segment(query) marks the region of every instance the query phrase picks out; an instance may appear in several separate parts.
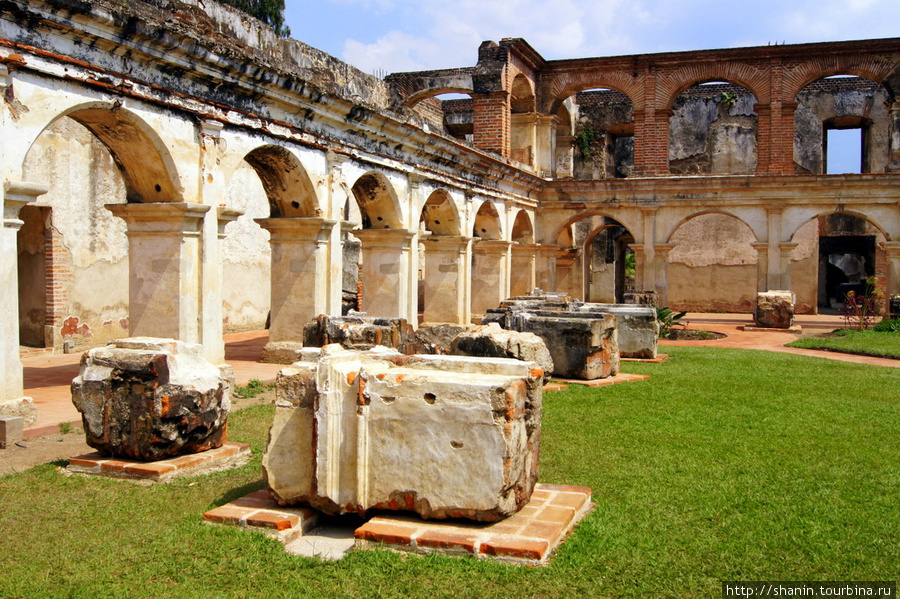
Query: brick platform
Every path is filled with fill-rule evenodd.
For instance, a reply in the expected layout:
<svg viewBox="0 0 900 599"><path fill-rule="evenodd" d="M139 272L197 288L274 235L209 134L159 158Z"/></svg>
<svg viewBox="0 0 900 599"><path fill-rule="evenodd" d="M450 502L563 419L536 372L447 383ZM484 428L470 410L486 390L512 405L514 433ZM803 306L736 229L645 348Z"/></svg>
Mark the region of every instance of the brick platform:
<svg viewBox="0 0 900 599"><path fill-rule="evenodd" d="M528 505L512 517L497 523L481 523L456 520L424 520L413 515L379 516L373 518L355 531L356 548L381 548L422 553L436 552L451 555L467 555L500 560L520 564L545 564L554 550L574 527L591 509L591 490L584 487L538 484ZM317 511L303 507L282 507L270 499L266 490L261 490L209 511L202 517L209 523L237 525L260 531L288 545L307 534L317 524Z"/></svg>
<svg viewBox="0 0 900 599"><path fill-rule="evenodd" d="M70 458L69 463L65 470L69 473L142 480L153 482L167 482L176 478L238 467L249 460L251 453L249 444L243 443L227 442L221 447L194 454L185 455L153 462L145 462L133 460L104 457L98 451Z"/></svg>
<svg viewBox="0 0 900 599"><path fill-rule="evenodd" d="M670 356L667 354L658 354L656 358L620 358L620 362L632 362L655 363L661 363L666 361Z"/></svg>
<svg viewBox="0 0 900 599"><path fill-rule="evenodd" d="M802 334L803 330L801 325L793 325L788 328L782 328L760 327L753 325L738 326L738 330L749 332L784 332L798 334Z"/></svg>
<svg viewBox="0 0 900 599"><path fill-rule="evenodd" d="M554 382L570 385L572 384L593 387L599 387L612 385L622 383L649 380L651 376L645 375L621 373L616 375L601 379L586 380L576 379L561 379L553 378Z"/></svg>
<svg viewBox="0 0 900 599"><path fill-rule="evenodd" d="M357 547L379 547L422 553L434 552L491 558L518 564L538 565L547 563L551 554L573 528L591 509L591 490L584 487L538 484L529 503L520 512L500 522L488 524L426 520L409 516L381 516L373 518L356 531Z"/></svg>

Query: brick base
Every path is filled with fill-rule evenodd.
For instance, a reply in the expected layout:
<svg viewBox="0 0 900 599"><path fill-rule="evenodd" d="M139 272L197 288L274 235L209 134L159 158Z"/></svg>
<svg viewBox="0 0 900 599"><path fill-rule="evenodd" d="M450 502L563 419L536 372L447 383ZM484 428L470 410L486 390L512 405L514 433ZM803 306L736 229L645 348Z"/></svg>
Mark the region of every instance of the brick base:
<svg viewBox="0 0 900 599"><path fill-rule="evenodd" d="M190 454L153 462L149 462L105 457L98 452L94 452L70 458L65 469L67 473L92 475L128 479L134 479L155 482L167 482L179 477L204 473L233 468L243 465L249 460L251 453L249 444L244 443L226 442L221 447L194 454Z"/></svg>
<svg viewBox="0 0 900 599"><path fill-rule="evenodd" d="M632 374L620 373L606 378L589 380L573 379L560 379L554 378L553 381L565 384L571 384L592 387L599 387L612 385L622 383L649 380L651 376Z"/></svg>
<svg viewBox="0 0 900 599"><path fill-rule="evenodd" d="M802 327L799 325L793 325L788 328L780 328L760 327L749 325L742 326L737 326L738 330L750 332L785 332L798 334L802 334Z"/></svg>
<svg viewBox="0 0 900 599"><path fill-rule="evenodd" d="M380 548L421 553L436 552L451 555L466 555L499 560L517 564L536 565L546 564L555 549L591 509L591 490L584 487L538 484L529 503L521 511L507 519L496 523L481 523L456 520L426 520L409 514L374 517L355 531L357 549ZM270 498L266 489L253 493L203 514L204 520L211 523L236 525L262 531L287 545L310 531L317 524L317 511L304 507L281 507Z"/></svg>
<svg viewBox="0 0 900 599"><path fill-rule="evenodd" d="M620 358L620 362L628 362L651 363L661 363L666 361L670 356L667 354L659 354L654 358Z"/></svg>

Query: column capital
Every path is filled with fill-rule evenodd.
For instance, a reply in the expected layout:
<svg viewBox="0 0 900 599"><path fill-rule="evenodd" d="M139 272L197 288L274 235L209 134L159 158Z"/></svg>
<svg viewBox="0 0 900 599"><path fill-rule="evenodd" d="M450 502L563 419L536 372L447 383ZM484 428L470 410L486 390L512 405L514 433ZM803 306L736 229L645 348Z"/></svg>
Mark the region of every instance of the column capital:
<svg viewBox="0 0 900 599"><path fill-rule="evenodd" d="M512 242L503 240L498 240L475 238L473 245L473 251L480 253L501 253L507 251L513 244Z"/></svg>
<svg viewBox="0 0 900 599"><path fill-rule="evenodd" d="M210 210L212 206L195 203L175 202L169 203L158 202L151 203L108 204L104 206L116 216L125 220L128 228L127 234L154 234L158 235L171 234L199 233L202 221L206 213Z"/></svg>
<svg viewBox="0 0 900 599"><path fill-rule="evenodd" d="M329 233L338 221L334 220L315 217L280 217L276 218L258 218L253 220L262 228L270 232L270 241L276 243L311 241L323 243L327 242Z"/></svg>
<svg viewBox="0 0 900 599"><path fill-rule="evenodd" d="M47 192L49 188L46 184L42 184L18 181L5 181L3 187L4 191L3 200L3 212L4 226L11 226L5 221L17 221L16 229L21 225L21 221L18 221L18 214L22 207L29 203L36 201L37 197Z"/></svg>

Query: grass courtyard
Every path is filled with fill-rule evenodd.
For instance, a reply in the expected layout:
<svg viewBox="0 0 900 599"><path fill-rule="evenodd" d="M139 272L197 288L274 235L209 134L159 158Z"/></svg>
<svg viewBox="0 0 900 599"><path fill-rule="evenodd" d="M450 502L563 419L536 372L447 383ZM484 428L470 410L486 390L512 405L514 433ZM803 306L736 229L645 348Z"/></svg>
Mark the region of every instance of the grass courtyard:
<svg viewBox="0 0 900 599"><path fill-rule="evenodd" d="M185 479L168 485L142 486L121 481L62 476L52 463L0 479L0 597L522 597L719 597L721 580L897 580L900 576L900 446L900 370L764 352L680 347L665 350L674 357L663 364L626 364L626 371L652 375L652 380L597 389L577 387L545 395L541 473L542 482L591 486L596 507L544 568L525 568L463 558L400 555L384 551L356 552L336 563L286 555L279 544L258 534L203 524L202 513L261 486L259 462L273 410L271 406L248 408L232 415L229 439L253 443L252 463L234 471Z"/></svg>

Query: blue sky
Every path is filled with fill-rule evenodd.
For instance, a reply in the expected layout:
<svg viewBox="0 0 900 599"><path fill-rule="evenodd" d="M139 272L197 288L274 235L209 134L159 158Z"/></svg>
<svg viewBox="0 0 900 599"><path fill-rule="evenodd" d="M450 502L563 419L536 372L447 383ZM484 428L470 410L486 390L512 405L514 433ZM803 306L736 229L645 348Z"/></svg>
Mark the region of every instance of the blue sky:
<svg viewBox="0 0 900 599"><path fill-rule="evenodd" d="M523 36L544 58L553 59L763 45L770 43L800 43L900 36L900 5L897 0L797 0L732 2L723 0L452 0L286 0L286 18L294 37L354 65L368 73L474 66L480 41Z"/></svg>

